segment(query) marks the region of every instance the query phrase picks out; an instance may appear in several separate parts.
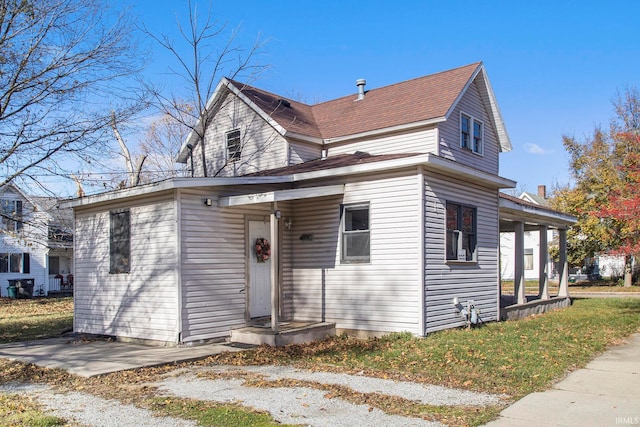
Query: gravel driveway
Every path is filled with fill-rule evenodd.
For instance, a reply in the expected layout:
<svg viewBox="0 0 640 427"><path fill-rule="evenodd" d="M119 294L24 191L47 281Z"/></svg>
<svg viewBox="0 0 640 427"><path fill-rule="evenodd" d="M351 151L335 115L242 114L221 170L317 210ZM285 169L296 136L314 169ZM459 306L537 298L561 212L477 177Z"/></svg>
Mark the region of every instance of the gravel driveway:
<svg viewBox="0 0 640 427"><path fill-rule="evenodd" d="M442 424L419 419L387 414L368 405L355 404L339 398L329 396L326 391L304 386L259 388L245 385L243 376L259 376L265 380L287 379L341 386L360 393L375 393L398 397L424 404L479 406L501 404L500 396L414 383L344 374L306 371L284 366L248 366L244 367L214 367L176 371L170 373L156 384L161 394L194 399L227 403L231 402L269 412L274 419L283 423L322 427L383 426L441 426ZM169 417L156 417L149 411L115 401L109 401L86 393L76 392L64 394L55 392L47 386L0 386L0 392L30 394L41 402L48 412L86 426L104 427L119 426L196 426L195 422ZM222 377L205 377L200 374L212 373Z"/></svg>

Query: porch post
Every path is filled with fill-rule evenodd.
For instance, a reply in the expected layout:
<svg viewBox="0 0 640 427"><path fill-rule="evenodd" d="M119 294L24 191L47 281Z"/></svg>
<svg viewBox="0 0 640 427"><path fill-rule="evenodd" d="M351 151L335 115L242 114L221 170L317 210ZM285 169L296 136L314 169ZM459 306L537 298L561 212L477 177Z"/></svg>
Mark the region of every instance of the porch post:
<svg viewBox="0 0 640 427"><path fill-rule="evenodd" d="M277 202L272 202L272 206L270 218L271 262L270 268L271 284L271 328L274 333L278 333L279 319L278 317L279 313L278 304L279 306L279 276L278 272L279 258L278 225L279 213L277 210Z"/></svg>
<svg viewBox="0 0 640 427"><path fill-rule="evenodd" d="M513 260L513 266L514 270L513 277L513 290L517 305L518 304L523 304L527 301L524 295L524 284L525 286L524 277L524 223L520 221L515 221L513 224L513 231L515 234L514 245L514 250L515 252Z"/></svg>
<svg viewBox="0 0 640 427"><path fill-rule="evenodd" d="M545 225L540 225L539 230L539 239L540 243L539 250L539 298L542 300L549 300L548 283L548 241L547 234L548 227Z"/></svg>
<svg viewBox="0 0 640 427"><path fill-rule="evenodd" d="M568 288L568 272L567 249L567 229L560 229L559 232L559 276L559 286L558 297L569 297Z"/></svg>
<svg viewBox="0 0 640 427"><path fill-rule="evenodd" d="M517 304L522 304L526 303L525 292L524 258L524 223L520 221L514 222L515 241L514 274L514 292Z"/></svg>

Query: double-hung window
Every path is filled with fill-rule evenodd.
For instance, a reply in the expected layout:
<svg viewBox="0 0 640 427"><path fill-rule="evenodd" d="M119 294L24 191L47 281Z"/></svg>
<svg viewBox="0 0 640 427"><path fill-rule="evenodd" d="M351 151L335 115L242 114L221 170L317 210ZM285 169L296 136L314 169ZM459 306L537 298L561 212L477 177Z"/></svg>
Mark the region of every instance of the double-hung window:
<svg viewBox="0 0 640 427"><path fill-rule="evenodd" d="M234 162L240 160L241 156L241 137L240 130L234 130L227 133L226 136L227 158L229 162Z"/></svg>
<svg viewBox="0 0 640 427"><path fill-rule="evenodd" d="M533 248L525 248L524 251L524 269L527 270L533 270L534 268L534 259Z"/></svg>
<svg viewBox="0 0 640 427"><path fill-rule="evenodd" d="M348 205L342 206L341 237L341 263L366 263L370 262L370 225L369 204L359 204L355 205Z"/></svg>
<svg viewBox="0 0 640 427"><path fill-rule="evenodd" d="M454 261L477 261L477 228L476 223L477 211L476 207L451 202L447 202L446 207L446 259Z"/></svg>
<svg viewBox="0 0 640 427"><path fill-rule="evenodd" d="M461 113L460 120L460 144L461 148L466 149L478 154L483 154L483 137L484 127L482 121L464 113Z"/></svg>
<svg viewBox="0 0 640 427"><path fill-rule="evenodd" d="M110 211L110 274L129 273L131 268L130 247L130 210Z"/></svg>
<svg viewBox="0 0 640 427"><path fill-rule="evenodd" d="M23 204L21 200L0 199L0 205L1 227L8 232L19 232L22 230L23 222Z"/></svg>

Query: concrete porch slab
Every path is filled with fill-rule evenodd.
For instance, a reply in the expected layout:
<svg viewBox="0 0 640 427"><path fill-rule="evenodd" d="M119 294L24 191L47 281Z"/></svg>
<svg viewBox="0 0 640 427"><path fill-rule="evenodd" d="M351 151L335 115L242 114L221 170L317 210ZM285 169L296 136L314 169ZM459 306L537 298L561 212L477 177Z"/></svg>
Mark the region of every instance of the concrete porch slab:
<svg viewBox="0 0 640 427"><path fill-rule="evenodd" d="M291 344L299 344L309 342L327 337L336 335L335 323L319 322L320 323L288 322L281 327L277 333L270 328L265 326L249 326L232 330L230 341L234 343L257 345L283 346Z"/></svg>

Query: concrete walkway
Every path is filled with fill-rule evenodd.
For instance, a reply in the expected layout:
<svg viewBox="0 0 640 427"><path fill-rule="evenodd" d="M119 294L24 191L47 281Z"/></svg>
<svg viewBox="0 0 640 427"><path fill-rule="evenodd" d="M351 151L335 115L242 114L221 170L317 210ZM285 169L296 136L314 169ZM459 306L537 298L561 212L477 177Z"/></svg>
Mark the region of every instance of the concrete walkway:
<svg viewBox="0 0 640 427"><path fill-rule="evenodd" d="M19 342L0 345L0 357L35 364L43 367L64 369L71 373L84 377L88 377L125 370L191 360L201 359L211 355L227 351L239 351L243 349L222 343L183 347L170 347L152 346L126 342L101 340L84 340L80 338L72 338L65 337L33 341Z"/></svg>
<svg viewBox="0 0 640 427"><path fill-rule="evenodd" d="M572 373L549 390L528 395L509 407L502 411L499 419L486 425L491 427L558 426L605 426L640 425L640 334L636 334L629 339L628 343L611 349L595 359L584 368Z"/></svg>

